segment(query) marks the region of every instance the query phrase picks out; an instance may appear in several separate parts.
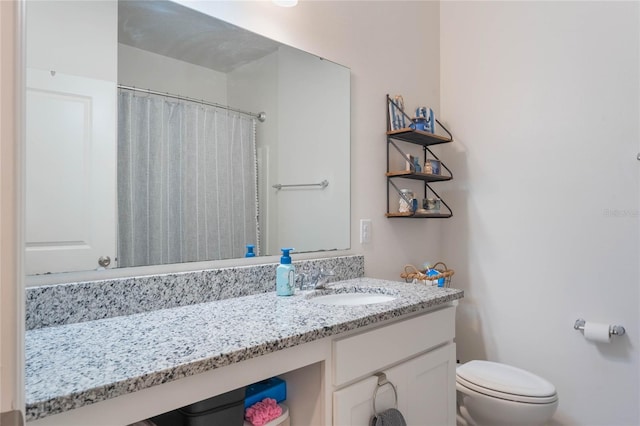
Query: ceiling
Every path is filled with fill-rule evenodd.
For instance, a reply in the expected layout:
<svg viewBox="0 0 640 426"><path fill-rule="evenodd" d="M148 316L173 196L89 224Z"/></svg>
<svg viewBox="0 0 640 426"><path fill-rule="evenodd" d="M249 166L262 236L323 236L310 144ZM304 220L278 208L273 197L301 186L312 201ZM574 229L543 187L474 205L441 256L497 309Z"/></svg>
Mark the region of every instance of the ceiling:
<svg viewBox="0 0 640 426"><path fill-rule="evenodd" d="M127 45L222 72L227 73L240 66L254 61L277 50L281 44L235 26L169 1L129 0L118 0L118 42Z"/></svg>

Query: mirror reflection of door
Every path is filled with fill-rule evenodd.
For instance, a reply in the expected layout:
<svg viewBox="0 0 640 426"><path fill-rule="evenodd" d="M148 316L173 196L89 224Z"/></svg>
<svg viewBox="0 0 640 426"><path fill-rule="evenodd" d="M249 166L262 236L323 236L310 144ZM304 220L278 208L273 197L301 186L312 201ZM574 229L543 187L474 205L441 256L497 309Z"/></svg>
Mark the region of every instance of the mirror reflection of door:
<svg viewBox="0 0 640 426"><path fill-rule="evenodd" d="M114 122L115 100L115 84L111 82L33 69L28 69L27 76L26 111L27 115L26 138L26 274L37 274L75 270L87 270L99 268L99 258L111 258L110 266L115 266L116 244L115 185L116 151Z"/></svg>
<svg viewBox="0 0 640 426"><path fill-rule="evenodd" d="M99 258L110 258L109 268L116 267L116 114L117 46L111 40L115 39L117 28L117 3L109 1L88 2L78 1L26 1L26 97L25 102L26 170L25 267L27 275L99 269Z"/></svg>

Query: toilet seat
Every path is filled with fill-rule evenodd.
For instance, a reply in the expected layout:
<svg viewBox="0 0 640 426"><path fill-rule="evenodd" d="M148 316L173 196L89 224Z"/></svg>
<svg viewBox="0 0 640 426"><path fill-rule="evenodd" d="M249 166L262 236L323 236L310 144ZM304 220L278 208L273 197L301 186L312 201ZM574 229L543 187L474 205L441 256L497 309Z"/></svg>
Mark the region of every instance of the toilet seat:
<svg viewBox="0 0 640 426"><path fill-rule="evenodd" d="M550 404L555 403L558 399L557 394L546 397L529 397L510 393L500 392L473 384L465 381L465 380L458 377L457 380L457 385L470 391L491 397L515 402L531 404Z"/></svg>
<svg viewBox="0 0 640 426"><path fill-rule="evenodd" d="M549 382L525 370L503 364L493 362L474 360L458 367L456 373L456 381L460 386L488 396L517 402L535 404L547 404L556 402L558 398L555 387Z"/></svg>

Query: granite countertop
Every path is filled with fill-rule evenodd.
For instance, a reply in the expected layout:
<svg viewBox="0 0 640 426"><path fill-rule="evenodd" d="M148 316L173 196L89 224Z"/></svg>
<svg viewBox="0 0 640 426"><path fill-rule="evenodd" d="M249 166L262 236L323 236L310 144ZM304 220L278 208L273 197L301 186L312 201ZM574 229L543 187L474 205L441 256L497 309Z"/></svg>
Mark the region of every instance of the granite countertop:
<svg viewBox="0 0 640 426"><path fill-rule="evenodd" d="M279 297L271 292L131 315L31 330L25 334L25 356L26 420L33 420L224 366L411 313L419 312L464 297L461 290L364 278L358 278L332 284L329 290L298 292L292 297ZM392 302L357 306L332 306L313 303L308 300L319 293L344 292L355 289L395 295Z"/></svg>

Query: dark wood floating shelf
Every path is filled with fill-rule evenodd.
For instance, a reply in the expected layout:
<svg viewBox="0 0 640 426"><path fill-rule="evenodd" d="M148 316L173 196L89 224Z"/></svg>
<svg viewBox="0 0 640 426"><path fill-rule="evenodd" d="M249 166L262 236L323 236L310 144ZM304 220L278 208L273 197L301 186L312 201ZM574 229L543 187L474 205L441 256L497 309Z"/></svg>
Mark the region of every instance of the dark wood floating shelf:
<svg viewBox="0 0 640 426"><path fill-rule="evenodd" d="M388 218L448 218L452 217L452 213L429 213L425 214L417 213L387 213L384 215Z"/></svg>
<svg viewBox="0 0 640 426"><path fill-rule="evenodd" d="M385 217L390 218L435 218L449 218L453 216L452 210L431 186L432 183L453 180L453 173L437 156L428 146L453 142L452 133L429 112L431 122L427 122L427 113L422 113L425 126L418 126L419 118L412 118L403 111L404 107L398 99L392 100L387 93L387 130L386 134L387 146L387 165L386 169L387 191L387 207ZM427 210L420 208L413 212L394 212L390 205L392 200L390 193L398 193L400 205L404 207L404 202L415 205L415 193L408 196L393 182L397 179L401 179L404 185L406 179L420 181L423 188L423 194L418 194L417 200L428 200L427 205L433 207L440 205L443 210ZM440 167L433 168L433 164L425 169L407 165L405 170L391 170L390 151L391 146L397 151L401 158L409 162L425 163L429 160L435 160L440 163ZM393 129L399 122L408 123L415 122L418 127L434 130L436 123L447 136L406 127L398 129ZM403 142L422 146L422 156L409 155L404 149ZM410 190L415 190L416 183L410 183ZM437 170L440 174L425 173ZM402 168L397 165L393 168ZM415 115L419 116L418 110ZM415 146L412 151L416 151Z"/></svg>
<svg viewBox="0 0 640 426"><path fill-rule="evenodd" d="M402 128L402 129L386 131L389 137L407 142L425 146L433 145L451 142L451 138L409 128Z"/></svg>
<svg viewBox="0 0 640 426"><path fill-rule="evenodd" d="M387 177L400 177L410 179L419 180L427 182L445 181L453 179L452 177L447 175L433 174L429 174L420 172L402 171L394 171L388 172L386 174Z"/></svg>

